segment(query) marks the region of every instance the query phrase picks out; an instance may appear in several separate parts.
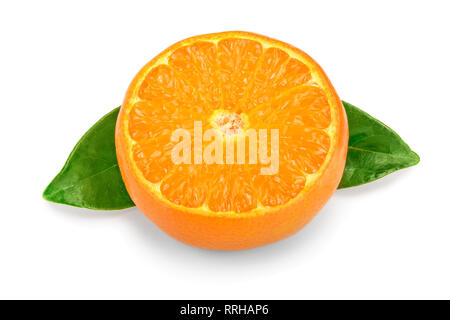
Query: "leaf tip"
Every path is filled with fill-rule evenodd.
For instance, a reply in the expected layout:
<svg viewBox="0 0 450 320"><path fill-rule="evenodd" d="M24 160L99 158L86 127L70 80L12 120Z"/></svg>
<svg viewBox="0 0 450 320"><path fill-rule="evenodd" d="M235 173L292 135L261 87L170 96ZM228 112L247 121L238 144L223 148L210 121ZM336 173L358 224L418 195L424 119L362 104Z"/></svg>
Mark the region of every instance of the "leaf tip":
<svg viewBox="0 0 450 320"><path fill-rule="evenodd" d="M51 188L52 190L52 183L53 185L52 181L44 190L42 194L42 198L45 200L52 202L54 202L54 201L52 197Z"/></svg>
<svg viewBox="0 0 450 320"><path fill-rule="evenodd" d="M411 150L411 152L413 159L411 166L415 166L415 165L419 164L420 160L421 160L419 155L415 152Z"/></svg>

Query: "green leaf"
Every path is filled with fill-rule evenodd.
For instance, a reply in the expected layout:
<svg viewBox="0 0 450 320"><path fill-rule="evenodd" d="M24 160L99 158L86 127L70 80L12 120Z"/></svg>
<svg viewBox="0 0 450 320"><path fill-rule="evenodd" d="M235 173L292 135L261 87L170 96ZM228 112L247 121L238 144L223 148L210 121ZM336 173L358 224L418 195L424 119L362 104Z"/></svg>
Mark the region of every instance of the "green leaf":
<svg viewBox="0 0 450 320"><path fill-rule="evenodd" d="M122 209L134 206L134 204L130 198L124 185L118 166L115 148L115 125L120 107L110 112L101 119L92 127L85 134L76 145L70 155L63 168L44 191L43 196L46 200L59 203L85 208L103 210L109 210Z"/></svg>
<svg viewBox="0 0 450 320"><path fill-rule="evenodd" d="M118 114L120 108L116 108L97 122L80 140L73 150L63 168L46 189L43 195L45 199L53 202L91 209L108 210L121 209L135 206L125 188L118 166L115 150L115 126ZM420 159L394 131L382 123L356 107L343 101L348 119L350 135L346 166L339 188L346 188L371 182L397 170L417 164Z"/></svg>
<svg viewBox="0 0 450 320"><path fill-rule="evenodd" d="M414 152L410 148L393 130L368 114L354 106L348 103L343 101L344 106L347 114L349 127L349 141L347 158L344 173L339 188L347 188L367 183L383 177L395 171L415 165L420 161L419 156Z"/></svg>

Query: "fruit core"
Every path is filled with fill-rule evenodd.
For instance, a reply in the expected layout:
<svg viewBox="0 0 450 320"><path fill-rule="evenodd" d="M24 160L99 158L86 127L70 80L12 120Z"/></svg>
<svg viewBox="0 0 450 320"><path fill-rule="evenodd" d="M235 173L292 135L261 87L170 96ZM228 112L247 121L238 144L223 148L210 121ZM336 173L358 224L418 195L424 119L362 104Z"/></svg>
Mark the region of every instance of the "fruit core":
<svg viewBox="0 0 450 320"><path fill-rule="evenodd" d="M237 135L241 132L248 127L248 119L245 114L238 111L237 112L233 112L226 110L220 109L214 111L209 120L213 128L219 130L222 134L227 135Z"/></svg>

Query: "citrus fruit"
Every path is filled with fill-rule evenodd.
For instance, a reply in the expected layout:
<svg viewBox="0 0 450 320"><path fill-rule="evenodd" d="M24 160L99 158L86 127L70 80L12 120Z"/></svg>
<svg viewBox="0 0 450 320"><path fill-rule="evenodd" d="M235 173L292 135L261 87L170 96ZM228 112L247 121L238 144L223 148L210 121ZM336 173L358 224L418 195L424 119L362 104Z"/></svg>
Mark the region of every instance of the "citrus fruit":
<svg viewBox="0 0 450 320"><path fill-rule="evenodd" d="M297 232L311 220L336 190L344 169L347 149L348 131L346 116L341 102L330 81L317 63L302 51L288 44L260 35L244 32L224 32L193 37L176 43L158 55L140 70L128 88L116 125L116 148L120 170L129 194L139 209L159 227L171 236L185 243L203 248L229 250L253 248L282 239ZM181 137L192 139L181 147L182 161L174 161L174 149L180 146ZM174 132L182 133L175 139Z"/></svg>

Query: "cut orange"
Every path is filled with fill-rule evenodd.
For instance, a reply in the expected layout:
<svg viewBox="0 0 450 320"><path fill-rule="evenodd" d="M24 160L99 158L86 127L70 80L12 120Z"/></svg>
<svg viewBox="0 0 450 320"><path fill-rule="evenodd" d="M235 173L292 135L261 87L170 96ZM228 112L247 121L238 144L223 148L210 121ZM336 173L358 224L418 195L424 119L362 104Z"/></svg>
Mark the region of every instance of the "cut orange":
<svg viewBox="0 0 450 320"><path fill-rule="evenodd" d="M169 235L185 243L204 248L228 250L252 248L276 241L295 233L310 221L336 190L344 169L347 149L348 131L346 116L341 102L329 80L318 64L302 51L282 42L259 35L243 32L225 32L193 37L174 44L145 65L132 82L127 92L116 126L116 146L119 165L127 189L138 208L150 219ZM195 136L195 123L201 123L203 133L208 130L222 137L223 155L216 148L211 154L222 161L207 163L201 159L207 148L206 137L200 146L194 142L189 145L191 153L181 164L173 161L173 151L178 142L174 140L173 133L179 128ZM261 169L268 166L264 154L258 153L256 163L250 161L251 150L250 129L267 132L267 155L278 154L278 169L263 175ZM278 140L271 140L269 133L273 129L277 130ZM264 148L262 136L258 136L257 148ZM227 143L233 146L235 153L226 151ZM236 150L245 151L239 162ZM239 139L243 139L244 150L238 147Z"/></svg>

